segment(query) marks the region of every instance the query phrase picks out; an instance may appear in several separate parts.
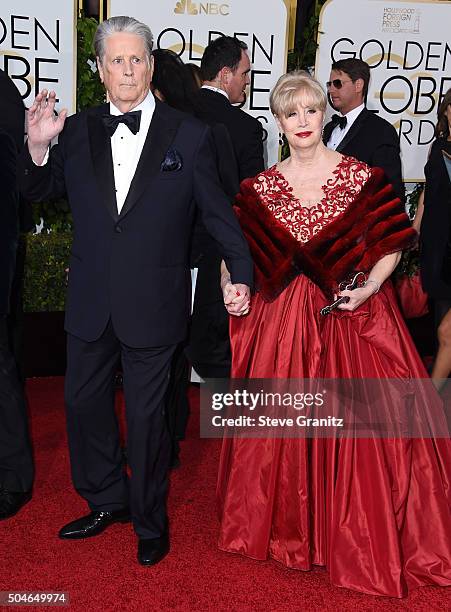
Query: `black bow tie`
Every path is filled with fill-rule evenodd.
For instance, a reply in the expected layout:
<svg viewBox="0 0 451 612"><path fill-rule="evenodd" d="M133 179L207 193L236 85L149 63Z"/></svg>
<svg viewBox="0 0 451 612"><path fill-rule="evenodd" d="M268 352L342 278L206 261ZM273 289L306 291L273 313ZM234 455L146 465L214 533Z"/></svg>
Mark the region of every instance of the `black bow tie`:
<svg viewBox="0 0 451 612"><path fill-rule="evenodd" d="M334 128L338 125L341 129L345 128L347 124L347 120L346 116L341 116L337 114L333 114L331 119Z"/></svg>
<svg viewBox="0 0 451 612"><path fill-rule="evenodd" d="M114 115L106 114L102 116L103 121L109 133L110 137L114 134L119 124L119 123L123 123L129 128L132 133L136 135L139 130L141 117L141 111L132 111L122 114L118 115Z"/></svg>

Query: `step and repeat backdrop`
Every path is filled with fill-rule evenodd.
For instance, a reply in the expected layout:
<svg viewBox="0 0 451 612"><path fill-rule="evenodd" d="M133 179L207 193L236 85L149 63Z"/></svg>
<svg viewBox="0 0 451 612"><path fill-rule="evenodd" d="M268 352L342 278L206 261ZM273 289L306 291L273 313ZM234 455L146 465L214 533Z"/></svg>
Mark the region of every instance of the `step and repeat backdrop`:
<svg viewBox="0 0 451 612"><path fill-rule="evenodd" d="M331 62L352 57L363 59L371 66L371 78L368 96L368 108L373 109L395 126L400 136L404 181L416 182L424 179L423 171L430 145L434 138L434 129L437 119L437 110L445 92L451 87L451 2L440 0L413 0L409 1L371 0L329 0L322 9L319 28L318 47L315 74L324 85L329 79Z"/></svg>
<svg viewBox="0 0 451 612"><path fill-rule="evenodd" d="M315 75L324 84L329 78L331 63L336 60L351 57L363 58L371 67L371 79L367 105L392 123L399 133L402 153L404 180L409 183L423 180L423 169L434 134L438 106L444 94L451 86L451 0L330 0L323 5L320 20ZM227 0L216 2L204 2L189 0L108 0L106 10L108 16L124 14L131 15L148 24L153 31L156 47L173 49L186 62L199 63L206 45L220 34L234 35L247 43L252 64L251 81L244 110L260 120L265 130L265 146L268 164L274 163L279 155L278 132L269 108L269 93L280 75L285 72L289 37L289 25L296 3L290 0ZM54 89L58 95L58 108L66 107L71 114L76 109L76 22L79 6L78 0L2 0L0 8L0 66L13 80L28 107L41 88Z"/></svg>

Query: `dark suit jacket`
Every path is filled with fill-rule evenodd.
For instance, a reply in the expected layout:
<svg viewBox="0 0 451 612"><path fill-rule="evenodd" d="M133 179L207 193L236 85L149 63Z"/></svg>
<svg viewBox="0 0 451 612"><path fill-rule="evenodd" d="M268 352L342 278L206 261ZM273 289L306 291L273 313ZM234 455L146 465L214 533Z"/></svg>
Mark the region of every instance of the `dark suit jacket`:
<svg viewBox="0 0 451 612"><path fill-rule="evenodd" d="M19 149L23 146L24 132L25 109L19 92L13 82L4 71L0 70L0 214L0 315L9 313L11 286L15 269L18 234L19 210L19 199L16 184L16 160Z"/></svg>
<svg viewBox="0 0 451 612"><path fill-rule="evenodd" d="M245 178L253 177L264 169L263 144L263 128L259 121L239 108L232 105L224 95L211 90L202 88L198 94L200 100L198 118L210 125L220 123L227 127L233 146L238 167L239 177L240 182Z"/></svg>
<svg viewBox="0 0 451 612"><path fill-rule="evenodd" d="M19 225L18 206L18 194L16 184L16 164L17 152L14 138L0 127L0 183L1 187L0 196L0 315L8 314L10 305L10 295L12 282L14 275Z"/></svg>
<svg viewBox="0 0 451 612"><path fill-rule="evenodd" d="M23 148L25 131L25 107L19 91L11 78L5 72L0 69L0 128L7 132L14 142L17 152ZM31 208L28 202L19 197L19 207L18 211L19 219L19 230L23 232L31 231L34 227ZM19 270L19 276L23 276L23 271ZM20 279L18 284L21 285Z"/></svg>
<svg viewBox="0 0 451 612"><path fill-rule="evenodd" d="M14 83L6 73L0 69L0 127L7 131L12 138L18 151L22 148L24 140L24 131L25 109L22 99L18 90Z"/></svg>
<svg viewBox="0 0 451 612"><path fill-rule="evenodd" d="M228 197L232 203L237 192L238 193L240 185L238 167L231 139L226 127L222 124L218 123L210 123L213 140L213 144L214 160L218 173L222 189ZM191 247L191 267L198 267L200 260L208 253L212 252L218 255L218 246L215 240L206 229L198 210L196 218ZM216 266L216 278L220 266ZM198 288L196 292L198 295Z"/></svg>
<svg viewBox="0 0 451 612"><path fill-rule="evenodd" d="M396 131L390 123L381 117L365 108L358 116L336 150L342 154L354 157L372 167L381 167L394 188L397 195L404 201L404 187L402 181L402 173L399 140ZM334 127L330 121L324 128L323 141L327 145Z"/></svg>
<svg viewBox="0 0 451 612"><path fill-rule="evenodd" d="M52 148L49 163L42 167L34 166L26 147L21 160L22 189L30 199L42 199L67 193L74 220L74 232L66 312L66 330L86 341L95 340L101 335L110 317L120 340L133 347L157 346L175 344L185 337L191 297L189 262L189 246L196 204L200 209L204 223L219 244L235 283L252 284L252 264L247 245L227 198L220 186L214 162L210 129L195 119L156 100L156 107L137 169L120 215L117 211L110 140L101 118L109 107L105 105L82 112L69 118L56 146ZM182 169L162 172L161 165L169 148L177 150L183 161Z"/></svg>

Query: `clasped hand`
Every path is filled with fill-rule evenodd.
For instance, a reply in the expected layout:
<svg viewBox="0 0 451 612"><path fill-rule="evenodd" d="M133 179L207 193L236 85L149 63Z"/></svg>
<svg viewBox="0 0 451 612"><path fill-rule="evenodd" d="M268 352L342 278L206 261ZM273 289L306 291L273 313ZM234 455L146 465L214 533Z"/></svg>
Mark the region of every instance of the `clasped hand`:
<svg viewBox="0 0 451 612"><path fill-rule="evenodd" d="M248 286L240 283L234 284L233 285L230 280L225 282L222 287L224 303L228 313L235 316L242 316L248 314L250 307L250 290Z"/></svg>

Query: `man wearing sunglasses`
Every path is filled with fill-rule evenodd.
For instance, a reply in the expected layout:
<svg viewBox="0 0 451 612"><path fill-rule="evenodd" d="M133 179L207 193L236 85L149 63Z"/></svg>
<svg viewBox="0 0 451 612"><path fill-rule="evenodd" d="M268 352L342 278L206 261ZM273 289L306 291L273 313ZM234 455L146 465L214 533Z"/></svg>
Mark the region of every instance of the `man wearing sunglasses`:
<svg viewBox="0 0 451 612"><path fill-rule="evenodd" d="M390 123L365 107L370 77L370 69L368 64L361 59L352 58L336 61L332 65L330 79L327 83L328 98L331 105L339 114L333 115L332 120L325 126L323 136L324 143L330 148L336 150L345 155L354 157L372 167L377 166L384 170L396 193L403 201L404 197L404 188L402 180L399 139L396 131Z"/></svg>

